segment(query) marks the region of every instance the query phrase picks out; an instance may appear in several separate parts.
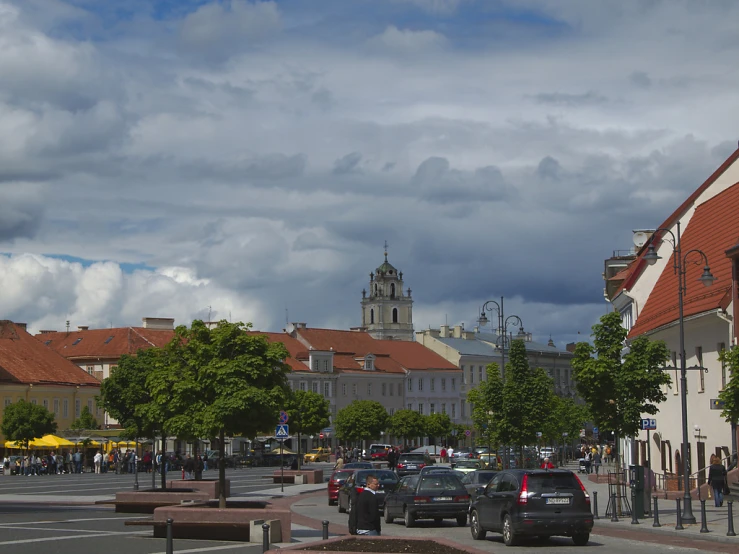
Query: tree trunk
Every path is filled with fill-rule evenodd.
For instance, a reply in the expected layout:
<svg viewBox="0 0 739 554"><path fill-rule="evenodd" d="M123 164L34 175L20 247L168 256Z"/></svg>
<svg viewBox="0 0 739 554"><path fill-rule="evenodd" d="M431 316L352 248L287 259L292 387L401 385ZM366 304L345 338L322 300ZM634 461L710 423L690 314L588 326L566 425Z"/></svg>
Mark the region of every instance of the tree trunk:
<svg viewBox="0 0 739 554"><path fill-rule="evenodd" d="M300 453L301 443L301 434L299 430L297 434L298 441L297 448L298 468L299 469L301 469L302 465L302 461Z"/></svg>
<svg viewBox="0 0 739 554"><path fill-rule="evenodd" d="M162 433L162 455L160 468L161 474L161 486L163 490L166 490L166 482L167 478L166 474L167 470L166 444L167 436Z"/></svg>
<svg viewBox="0 0 739 554"><path fill-rule="evenodd" d="M219 434L219 461L218 465L219 477L219 508L224 509L226 508L225 483L225 451L224 447L225 439L225 433L222 429Z"/></svg>

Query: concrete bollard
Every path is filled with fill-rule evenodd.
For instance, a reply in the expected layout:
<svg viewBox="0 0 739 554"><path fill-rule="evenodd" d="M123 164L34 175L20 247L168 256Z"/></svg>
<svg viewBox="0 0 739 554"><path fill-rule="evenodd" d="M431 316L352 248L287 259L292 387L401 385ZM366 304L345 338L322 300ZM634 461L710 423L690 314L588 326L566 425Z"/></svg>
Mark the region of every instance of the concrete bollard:
<svg viewBox="0 0 739 554"><path fill-rule="evenodd" d="M329 525L329 521L327 520L323 520L322 523L322 539L326 541L329 537L329 533L328 529Z"/></svg>
<svg viewBox="0 0 739 554"><path fill-rule="evenodd" d="M266 523L262 525L263 533L263 537L262 552L266 552L269 548L270 541L269 539L269 535L270 525Z"/></svg>
<svg viewBox="0 0 739 554"><path fill-rule="evenodd" d="M676 498L677 515L675 530L684 530L684 528L682 522L681 502L681 498Z"/></svg>
<svg viewBox="0 0 739 554"><path fill-rule="evenodd" d="M653 516L654 518L653 527L660 527L662 526L659 519L658 502L658 498L659 497L655 496L653 497L654 501L654 512Z"/></svg>
<svg viewBox="0 0 739 554"><path fill-rule="evenodd" d="M617 516L616 509L616 494L612 492L611 497L611 502L610 500L612 514L611 517L611 522L617 522L619 521Z"/></svg>
<svg viewBox="0 0 739 554"><path fill-rule="evenodd" d="M594 519L600 519L598 513L597 495L597 491L593 491L593 511Z"/></svg>
<svg viewBox="0 0 739 554"><path fill-rule="evenodd" d="M708 533L709 531L707 527L706 504L706 500L700 499L701 509L701 524L700 533Z"/></svg>
<svg viewBox="0 0 739 554"><path fill-rule="evenodd" d="M727 536L737 536L734 530L733 511L733 501L728 501L728 527Z"/></svg>
<svg viewBox="0 0 739 554"><path fill-rule="evenodd" d="M167 519L166 536L166 554L173 554L174 550L173 549L173 521L172 517Z"/></svg>

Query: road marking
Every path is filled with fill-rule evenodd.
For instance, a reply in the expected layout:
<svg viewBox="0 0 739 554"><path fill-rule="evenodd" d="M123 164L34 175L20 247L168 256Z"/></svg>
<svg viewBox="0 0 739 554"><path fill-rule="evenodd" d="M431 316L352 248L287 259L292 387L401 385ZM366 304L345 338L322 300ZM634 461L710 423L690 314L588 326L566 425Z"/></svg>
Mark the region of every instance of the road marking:
<svg viewBox="0 0 739 554"><path fill-rule="evenodd" d="M2 529L14 530L29 530L51 532L61 532L68 533L72 532L83 533L108 533L100 530L72 529L58 528L48 528L30 527L23 524L12 525L6 524L2 526ZM116 532L111 532L112 534Z"/></svg>
<svg viewBox="0 0 739 554"><path fill-rule="evenodd" d="M131 536L136 535L149 535L151 531L137 531L133 532L112 532L82 535L55 537L16 540L10 541L4 541L0 542L0 546L32 543L41 542L49 542L54 541L75 539L92 538L114 536L123 536L127 535Z"/></svg>
<svg viewBox="0 0 739 554"><path fill-rule="evenodd" d="M120 516L122 517L98 518L84 518L60 520L52 520L29 522L5 523L0 523L0 527L12 526L20 524L25 525L34 525L51 524L79 522L98 521L123 520L136 519L149 519L151 516L130 516L132 517Z"/></svg>
<svg viewBox="0 0 739 554"><path fill-rule="evenodd" d="M191 549L181 550L177 550L178 554L196 553L222 550L235 549L251 549L258 545L255 543L251 543L247 545L240 543L242 544L225 545L221 546L207 547ZM165 551L154 554L167 554Z"/></svg>

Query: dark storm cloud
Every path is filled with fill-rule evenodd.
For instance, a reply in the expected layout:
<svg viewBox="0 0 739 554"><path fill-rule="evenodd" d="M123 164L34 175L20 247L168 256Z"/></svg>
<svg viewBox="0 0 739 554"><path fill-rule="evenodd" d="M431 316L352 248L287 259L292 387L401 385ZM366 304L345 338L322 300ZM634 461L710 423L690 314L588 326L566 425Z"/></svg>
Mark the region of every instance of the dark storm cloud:
<svg viewBox="0 0 739 554"><path fill-rule="evenodd" d="M338 159L334 163L334 167L332 171L333 175L345 175L345 174L358 172L361 170L358 166L362 159L361 153L357 152L352 152Z"/></svg>
<svg viewBox="0 0 739 554"><path fill-rule="evenodd" d="M12 185L0 185L0 243L20 238L31 238L35 236L41 224L44 213L44 206L38 197L34 198L35 194L30 194L16 189L22 184L16 183ZM27 183L24 187L31 187Z"/></svg>
<svg viewBox="0 0 739 554"><path fill-rule="evenodd" d="M480 167L472 171L464 171L451 168L449 161L445 158L435 156L427 159L419 165L411 183L423 199L433 202L464 202L473 200L500 201L512 200L514 196L513 190L508 186L499 169L493 166Z"/></svg>

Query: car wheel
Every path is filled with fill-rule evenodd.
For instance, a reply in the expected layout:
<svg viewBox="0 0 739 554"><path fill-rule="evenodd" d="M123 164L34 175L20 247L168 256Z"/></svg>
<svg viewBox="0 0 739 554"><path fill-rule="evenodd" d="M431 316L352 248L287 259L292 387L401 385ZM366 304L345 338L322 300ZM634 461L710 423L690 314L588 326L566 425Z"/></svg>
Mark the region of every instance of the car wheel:
<svg viewBox="0 0 739 554"><path fill-rule="evenodd" d="M573 541L576 546L586 546L589 541L589 533L579 533L581 534L576 534L572 536Z"/></svg>
<svg viewBox="0 0 739 554"><path fill-rule="evenodd" d="M503 524L503 538L505 546L514 546L518 543L518 538L513 531L512 520L511 516L508 514L506 514Z"/></svg>
<svg viewBox="0 0 739 554"><path fill-rule="evenodd" d="M437 518L439 517L435 518L434 517L434 522L436 525L440 525L443 521L443 518Z"/></svg>
<svg viewBox="0 0 739 554"><path fill-rule="evenodd" d="M388 506L387 508L387 504L384 508L384 521L388 524L392 524L394 521L394 517L390 516Z"/></svg>
<svg viewBox="0 0 739 554"><path fill-rule="evenodd" d="M486 535L486 530L482 529L479 519L478 511L473 509L470 515L470 522L471 534L474 540L481 540L485 539Z"/></svg>
<svg viewBox="0 0 739 554"><path fill-rule="evenodd" d="M456 517L457 525L461 527L466 525L467 523L467 516L465 515L460 515Z"/></svg>
<svg viewBox="0 0 739 554"><path fill-rule="evenodd" d="M415 524L415 518L413 514L409 511L407 507L404 510L404 520L405 526L406 528L410 528L414 526Z"/></svg>

